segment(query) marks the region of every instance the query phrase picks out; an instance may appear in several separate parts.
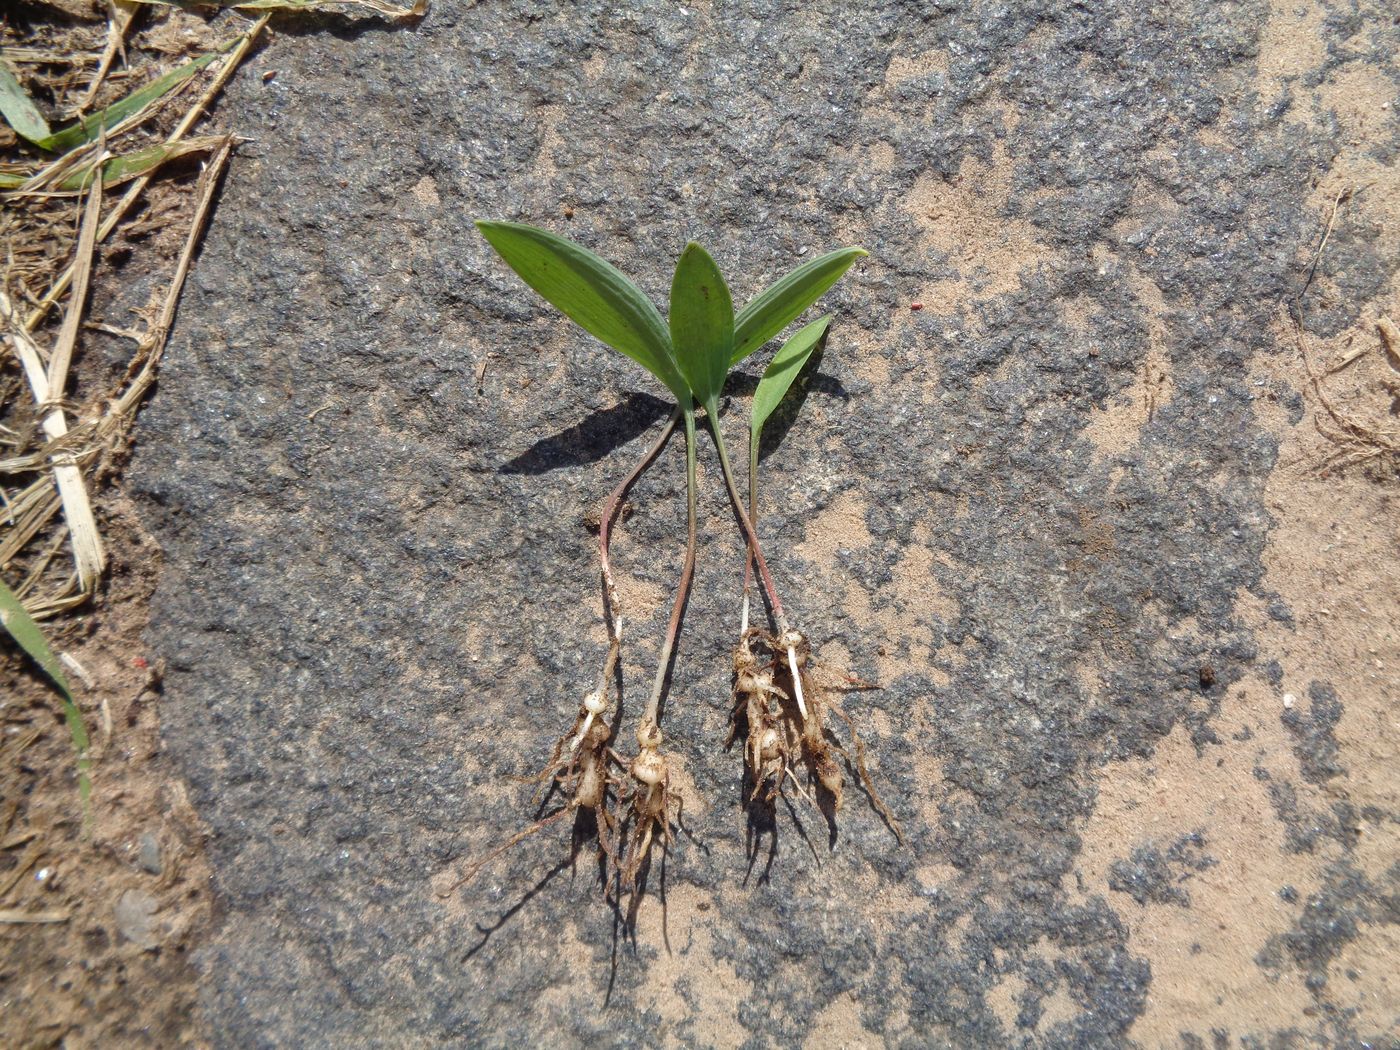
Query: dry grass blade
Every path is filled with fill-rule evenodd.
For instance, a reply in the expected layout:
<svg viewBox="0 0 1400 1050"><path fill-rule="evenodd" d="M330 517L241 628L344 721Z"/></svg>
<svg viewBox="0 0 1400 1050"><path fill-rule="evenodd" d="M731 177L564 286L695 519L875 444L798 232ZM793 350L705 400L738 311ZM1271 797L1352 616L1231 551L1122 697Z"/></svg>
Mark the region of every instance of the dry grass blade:
<svg viewBox="0 0 1400 1050"><path fill-rule="evenodd" d="M425 16L429 8L428 0L418 0L410 6L389 3L384 0L212 0L206 3L195 0L134 0L134 2L156 6L201 7L213 6L243 10L258 10L345 14L364 10L392 19L416 19Z"/></svg>
<svg viewBox="0 0 1400 1050"><path fill-rule="evenodd" d="M67 312L46 372L37 367L37 347L21 332L12 333L13 341L20 354L37 405L44 411L62 397L82 319L91 271L102 197L100 184L94 184L84 211L75 264L74 285ZM105 566L105 555L80 467L73 453L65 451L53 456L54 473L71 537L80 590L90 593ZM50 440L59 442L68 432L64 410L54 407L44 415L43 427Z"/></svg>
<svg viewBox="0 0 1400 1050"><path fill-rule="evenodd" d="M98 427L99 436L106 436L110 428L124 425L148 389L171 329L182 290L200 238L203 232L218 184L227 165L234 145L234 136L223 136L221 147L202 172L195 212L176 269L156 323L142 345L144 360L128 388L111 406Z"/></svg>
<svg viewBox="0 0 1400 1050"><path fill-rule="evenodd" d="M19 909L0 909L0 924L50 924L67 922L70 916L69 912L56 909L30 912L26 912Z"/></svg>
<svg viewBox="0 0 1400 1050"><path fill-rule="evenodd" d="M193 100L163 142L129 136L122 156L110 156L106 131L34 174L35 164L20 157L5 165L0 187L43 182L46 191L9 193L3 198L5 227L24 236L7 243L4 280L0 284L0 339L17 364L4 379L0 437L0 559L16 586L1 610L6 625L32 654L44 639L34 622L90 599L107 560L87 487L110 468L149 389L175 317L178 301L235 140L231 135L188 137L266 24L265 17L211 55L158 78L81 126L136 127L172 97L172 89L205 65L214 65L212 83ZM130 212L148 201L152 174L168 160L198 152L214 154L193 191L191 216L166 294L141 332L128 332L138 349L116 389L84 393L86 404L101 409L94 419L78 424L64 397L75 381L86 390L88 373L76 374L82 361L79 335L91 326L86 315L98 243L110 235ZM54 667L79 758L79 787L86 803L89 787L86 731L58 667ZM133 183L116 207L104 201L103 188L120 180ZM65 59L70 68L85 69L83 87L94 63L76 54ZM60 303L63 311L48 330L41 327ZM66 199L74 189L84 194L76 207ZM72 566L61 556L72 546Z"/></svg>
<svg viewBox="0 0 1400 1050"><path fill-rule="evenodd" d="M100 154L94 153L84 163L75 163L70 171L56 182L56 188L61 191L80 191L88 188L94 180L96 171L101 169L103 186L108 189L134 178L150 174L165 163L196 153L210 152L222 139L217 136L201 136L178 142L168 143L102 159ZM12 190L19 191L30 183L30 177L0 172L0 190Z"/></svg>
<svg viewBox="0 0 1400 1050"><path fill-rule="evenodd" d="M127 0L109 0L108 35L101 59L83 96L73 108L71 116L78 117L91 106L116 56L124 51L124 40L135 13L135 6Z"/></svg>
<svg viewBox="0 0 1400 1050"><path fill-rule="evenodd" d="M270 16L265 15L239 37L208 88L182 118L165 142L167 146L180 142L203 116L210 104L248 54L257 38L266 26ZM148 173L137 178L98 229L98 242L105 241L141 196L153 177ZM35 331L72 282L74 271L71 266L59 275L48 292L26 319L24 328L31 332Z"/></svg>
<svg viewBox="0 0 1400 1050"><path fill-rule="evenodd" d="M57 153L64 153L96 140L104 133L114 135L145 120L168 95L200 71L217 60L218 54L207 54L199 57L168 73L90 118L82 118L77 122L35 143L42 148Z"/></svg>

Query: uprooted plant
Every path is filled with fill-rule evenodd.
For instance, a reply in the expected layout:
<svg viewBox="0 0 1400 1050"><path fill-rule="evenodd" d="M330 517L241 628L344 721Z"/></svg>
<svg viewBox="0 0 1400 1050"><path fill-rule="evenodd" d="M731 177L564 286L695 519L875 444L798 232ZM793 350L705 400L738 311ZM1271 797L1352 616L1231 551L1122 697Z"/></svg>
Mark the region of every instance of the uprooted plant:
<svg viewBox="0 0 1400 1050"><path fill-rule="evenodd" d="M830 690L819 686L811 673L811 651L805 635L786 627L765 571L765 592L779 622L778 634L749 626L754 561L762 557L752 541L746 559L738 643L734 653L734 704L730 742L743 735L749 804L773 805L788 779L803 797L815 802L830 819L842 804L844 778L833 751L855 769L872 804L902 842L900 826L876 790L865 763L865 747L852 722ZM824 345L830 321L829 314L803 327L783 345L768 366L754 394L750 417L748 519L750 535L758 519L758 470L763 429L817 350ZM825 716L829 710L845 723L856 752L853 758L830 731ZM795 759L804 767L810 793L794 771ZM823 808L813 794L828 799L828 807ZM755 650L756 644L767 655L762 660Z"/></svg>
<svg viewBox="0 0 1400 1050"><path fill-rule="evenodd" d="M762 427L824 336L829 316L802 329L779 350L757 390L751 427L750 496L747 508L739 493L719 419L719 396L730 371L795 320L866 252L850 247L815 258L776 282L736 314L725 281L713 259L695 242L686 246L673 276L668 319L622 272L579 245L535 227L508 222L478 222L487 241L528 285L596 338L642 365L676 397L675 411L654 444L608 496L599 515L599 551L608 641L602 671L536 781L560 792L565 802L468 867L459 883L473 877L489 860L568 815L590 810L596 819L599 855L610 892L626 890L635 900L657 838L669 845L681 798L673 789L661 728L662 698L694 572L696 545L696 417L702 410L715 445L730 501L776 630L749 628L749 569L746 574L739 647L735 657L736 732L742 732L753 799L767 783L772 799L787 776L813 802L792 768L797 762L830 801L829 816L841 803L842 775L832 751L848 757L823 722L825 710L846 715L816 687L808 671L810 648L806 636L791 626L754 530L758 444ZM610 696L623 642L623 615L609 557L612 528L628 489L654 460L679 424L685 426L688 542L650 694L636 730L637 753L629 760L612 749L619 732ZM855 766L877 809L898 830L865 771L864 750L857 737Z"/></svg>

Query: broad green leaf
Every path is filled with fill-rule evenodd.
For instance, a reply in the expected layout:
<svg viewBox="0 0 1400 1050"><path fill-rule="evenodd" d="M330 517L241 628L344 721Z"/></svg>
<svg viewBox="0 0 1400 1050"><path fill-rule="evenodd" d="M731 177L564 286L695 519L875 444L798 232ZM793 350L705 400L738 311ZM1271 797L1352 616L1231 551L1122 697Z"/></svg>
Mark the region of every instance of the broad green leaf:
<svg viewBox="0 0 1400 1050"><path fill-rule="evenodd" d="M690 242L679 259L672 283L669 317L671 339L676 361L696 400L707 407L713 404L722 387L729 368L734 332L734 317L731 297L718 266L701 245Z"/></svg>
<svg viewBox="0 0 1400 1050"><path fill-rule="evenodd" d="M619 270L582 246L544 230L520 223L479 221L475 225L500 256L530 287L596 338L642 365L667 387L685 406L691 394L674 361L666 323L649 299Z"/></svg>
<svg viewBox="0 0 1400 1050"><path fill-rule="evenodd" d="M61 666L48 644L41 630L17 597L4 582L0 580L0 625L39 666L56 685L63 699L63 707L72 742L78 756L79 788L82 799L85 803L90 794L90 761L87 756L89 741L83 719Z"/></svg>
<svg viewBox="0 0 1400 1050"><path fill-rule="evenodd" d="M110 106L40 140L34 140L36 145L51 152L64 153L97 139L104 129L112 127L140 112L207 66L221 57L221 53L210 53L202 56L168 73Z"/></svg>
<svg viewBox="0 0 1400 1050"><path fill-rule="evenodd" d="M859 257L869 255L864 249L853 247L831 252L799 267L772 285L743 308L736 317L734 347L730 365L737 364L776 335L802 313L839 279Z"/></svg>
<svg viewBox="0 0 1400 1050"><path fill-rule="evenodd" d="M0 113L15 132L22 137L32 142L37 142L48 137L52 133L41 112L7 66L0 62Z"/></svg>
<svg viewBox="0 0 1400 1050"><path fill-rule="evenodd" d="M755 448L764 425L783 400L793 383L824 338L832 316L826 315L802 328L785 342L771 361L755 391L751 413L751 434Z"/></svg>

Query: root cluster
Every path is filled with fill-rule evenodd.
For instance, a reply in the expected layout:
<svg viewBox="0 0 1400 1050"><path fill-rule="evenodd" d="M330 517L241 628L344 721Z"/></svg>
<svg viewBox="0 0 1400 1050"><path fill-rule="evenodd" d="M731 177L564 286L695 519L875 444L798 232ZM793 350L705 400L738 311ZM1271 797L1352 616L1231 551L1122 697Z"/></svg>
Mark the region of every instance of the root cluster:
<svg viewBox="0 0 1400 1050"><path fill-rule="evenodd" d="M809 642L797 631L788 631L779 638L757 627L744 632L734 652L733 706L728 747L737 739L743 739L745 802L772 808L788 783L831 822L843 803L845 780L842 763L855 774L870 801L902 842L901 827L878 793L866 765L864 744L834 694L816 680ZM836 715L846 726L855 754L842 745L827 723L828 713Z"/></svg>
<svg viewBox="0 0 1400 1050"><path fill-rule="evenodd" d="M476 877L485 866L526 839L571 816L577 821L591 817L605 890L610 900L619 900L622 892L635 897L643 884L653 842L659 839L668 848L672 841L672 824L680 818L681 797L671 786L670 768L661 747L663 735L654 722L646 721L637 731L638 754L629 761L611 746L615 729L607 722L606 700L597 692L586 697L569 732L559 738L545 768L525 781L538 785L533 804L548 805L556 793L564 798L561 804L467 866L445 896Z"/></svg>
<svg viewBox="0 0 1400 1050"><path fill-rule="evenodd" d="M681 796L672 788L669 759L662 749L661 703L693 573L696 547L695 432L693 413L677 412L654 446L608 498L599 517L599 551L609 646L597 687L583 699L570 730L559 738L545 768L530 780L539 785L535 802L546 805L558 793L563 803L466 868L454 888L473 878L486 864L529 837L571 815L578 819L591 815L605 894L616 905L627 895L629 919L642 896L654 846L668 850L681 816ZM731 500L749 549L750 559L777 625L777 633L747 626L750 590L745 582L742 631L733 660L733 710L728 745L742 738L744 759L743 796L746 807L773 807L788 786L821 811L834 831L835 815L842 805L848 769L901 843L903 836L893 815L876 790L866 766L864 745L834 694L819 681L807 638L790 626L737 489L717 427L716 443ZM637 752L629 759L612 748L620 726L609 699L622 647L622 618L609 558L610 528L629 486L655 456L682 418L687 430L687 548L651 694L636 731ZM844 746L826 721L831 714L845 724L851 748Z"/></svg>

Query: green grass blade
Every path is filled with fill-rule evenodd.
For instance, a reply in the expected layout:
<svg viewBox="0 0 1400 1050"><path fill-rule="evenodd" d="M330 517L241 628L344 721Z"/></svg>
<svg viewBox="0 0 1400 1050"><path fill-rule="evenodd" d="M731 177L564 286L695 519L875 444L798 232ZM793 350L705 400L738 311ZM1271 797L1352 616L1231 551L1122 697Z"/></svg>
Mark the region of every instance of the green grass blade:
<svg viewBox="0 0 1400 1050"><path fill-rule="evenodd" d="M97 139L104 129L113 127L152 104L222 56L221 52L204 55L170 72L108 107L50 135L42 140L35 140L36 145L51 152L64 153Z"/></svg>
<svg viewBox="0 0 1400 1050"><path fill-rule="evenodd" d="M582 246L544 230L524 224L478 220L476 226L501 257L531 288L596 338L642 365L675 394L682 404L688 403L688 388L675 364L667 325L649 299L619 270Z"/></svg>
<svg viewBox="0 0 1400 1050"><path fill-rule="evenodd" d="M15 132L31 142L38 142L50 136L51 131L41 112L6 65L0 62L0 113Z"/></svg>
<svg viewBox="0 0 1400 1050"><path fill-rule="evenodd" d="M731 297L719 268L709 254L698 244L690 242L679 259L672 283L669 317L671 340L677 363L696 400L709 408L718 396L728 372L734 337L734 315Z"/></svg>
<svg viewBox="0 0 1400 1050"><path fill-rule="evenodd" d="M805 326L786 341L771 361L756 389L751 410L751 428L752 444L756 447L764 425L783 400L793 383L824 339L832 316L826 315Z"/></svg>
<svg viewBox="0 0 1400 1050"><path fill-rule="evenodd" d="M149 173L169 161L195 153L208 153L224 141L222 136L199 136L107 158L101 165L104 189ZM58 188L67 191L87 189L91 184L96 163L87 163L69 174L59 182ZM29 175L0 172L0 190L19 189L30 179Z"/></svg>
<svg viewBox="0 0 1400 1050"><path fill-rule="evenodd" d="M37 624L24 608L19 599L4 582L0 580L0 625L49 677L57 687L62 697L65 717L77 756L80 795L85 805L90 796L91 784L89 775L91 764L88 756L89 740L82 716L62 668Z"/></svg>
<svg viewBox="0 0 1400 1050"><path fill-rule="evenodd" d="M799 267L769 287L741 310L735 322L735 339L731 365L737 364L772 338L799 316L844 275L857 258L868 255L864 249L853 247L831 252Z"/></svg>

